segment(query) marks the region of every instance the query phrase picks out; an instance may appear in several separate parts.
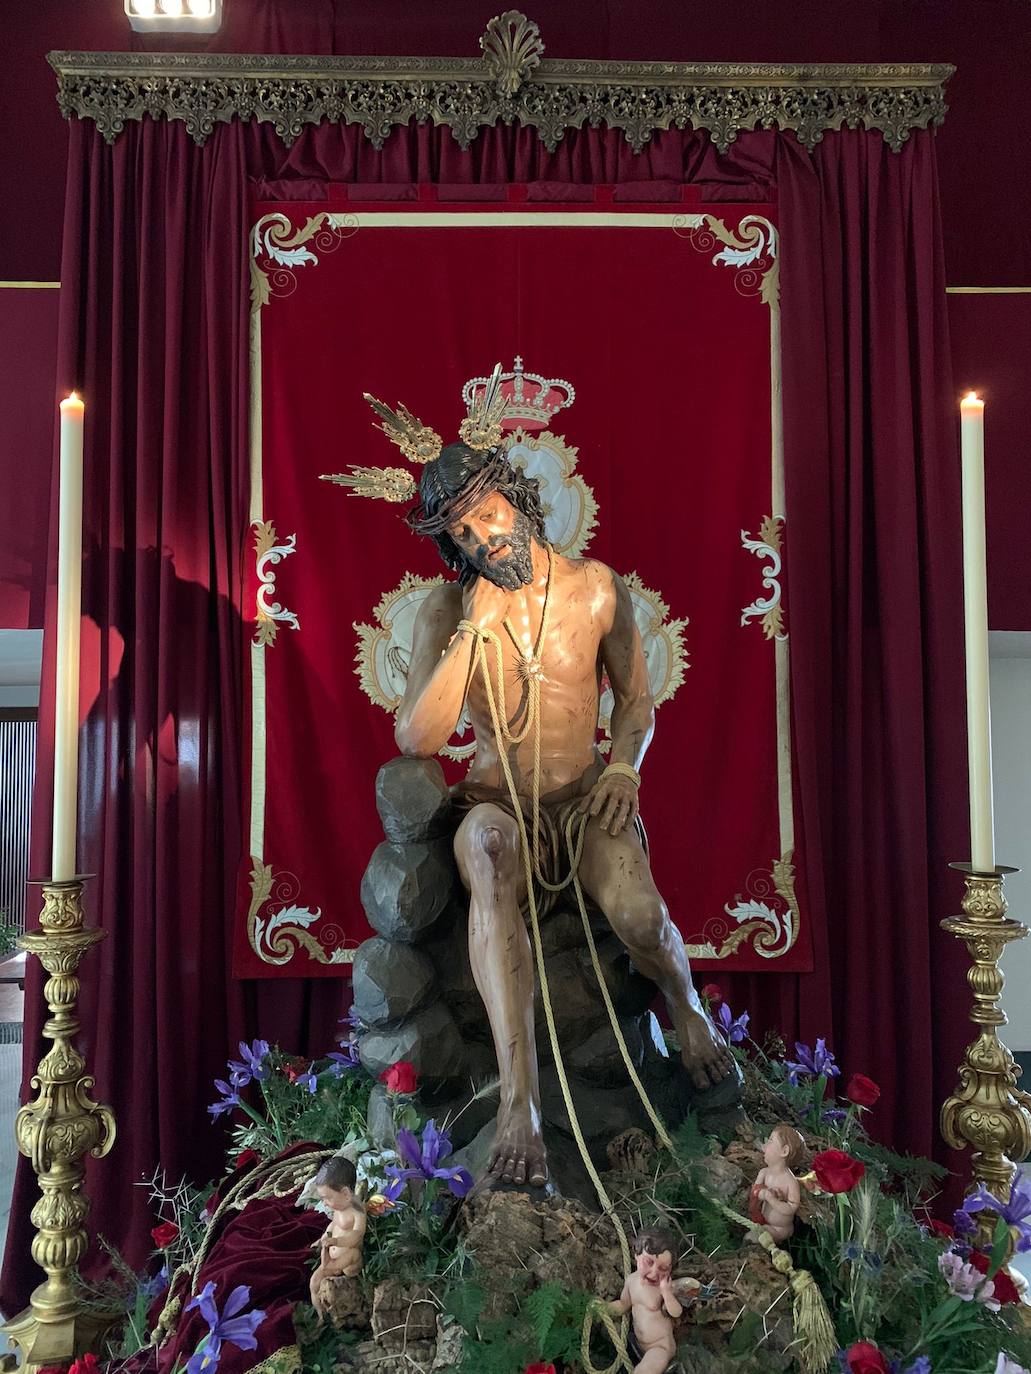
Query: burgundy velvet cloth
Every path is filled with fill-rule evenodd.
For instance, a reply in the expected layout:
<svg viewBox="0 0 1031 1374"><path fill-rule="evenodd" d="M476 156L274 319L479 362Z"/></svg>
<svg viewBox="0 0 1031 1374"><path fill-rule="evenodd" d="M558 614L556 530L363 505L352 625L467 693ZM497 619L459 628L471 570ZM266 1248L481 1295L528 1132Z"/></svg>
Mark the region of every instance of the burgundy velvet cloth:
<svg viewBox="0 0 1031 1374"><path fill-rule="evenodd" d="M434 182L445 184L691 182L701 199L750 198L760 186L780 195L785 429L795 742L809 861L816 973L735 980L727 995L762 1027L828 1038L847 1068L870 1074L884 1090L872 1123L893 1144L927 1153L935 1145L935 1108L951 1085L964 1037L962 960L936 922L956 908L959 888L944 864L966 856L958 487L932 134L915 134L896 156L877 134L831 133L810 157L790 134L749 133L720 156L703 135L672 129L634 156L621 133L589 129L569 134L553 155L530 129L489 129L463 154L446 129L402 128L377 152L357 129L319 125L286 150L267 126L223 125L198 149L179 123L130 125L114 144L72 120L58 385L82 387L89 406L85 491L84 650L80 868L99 873L88 889L88 913L111 937L84 963L82 1047L122 1131L114 1155L89 1170L94 1226L137 1262L150 1246L146 1191L133 1186L157 1164L202 1179L216 1171L223 1135L204 1118L213 1076L240 1034L260 1034L301 1052L327 1048L345 984L234 984L228 979L233 880L240 851L240 569L246 533L247 178L324 184ZM28 1258L35 1180L20 1160L0 1297L5 1312L23 1304L37 1275ZM48 868L51 712L43 709L33 869ZM37 1062L42 1007L36 973L27 984L26 1072ZM47 651L43 700L52 692L53 662Z"/></svg>
<svg viewBox="0 0 1031 1374"><path fill-rule="evenodd" d="M286 1196L256 1199L239 1212L230 1211L216 1233L193 1290L199 1293L209 1281L215 1284L213 1296L218 1312L223 1312L227 1298L239 1284L250 1288L250 1300L243 1313L261 1310L266 1315L256 1330L257 1350L245 1351L228 1342L223 1345L218 1367L221 1374L241 1374L297 1340L292 1316L294 1303L307 1300L314 1258L313 1246L326 1230L327 1218L321 1211L296 1207L297 1191ZM198 1308L181 1316L170 1339L161 1349L154 1367L162 1374L184 1366L208 1331L207 1323ZM285 1151L282 1159L319 1147L308 1144Z"/></svg>

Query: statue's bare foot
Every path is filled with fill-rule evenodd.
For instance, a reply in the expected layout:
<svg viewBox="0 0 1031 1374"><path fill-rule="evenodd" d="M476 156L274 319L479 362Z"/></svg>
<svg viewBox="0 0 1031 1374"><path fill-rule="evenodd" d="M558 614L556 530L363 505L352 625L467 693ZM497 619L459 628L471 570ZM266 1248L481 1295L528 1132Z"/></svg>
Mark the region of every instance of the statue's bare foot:
<svg viewBox="0 0 1031 1374"><path fill-rule="evenodd" d="M701 1091L720 1084L735 1071L734 1061L726 1042L721 1034L702 1013L690 1010L676 1020L675 1027L680 1040L683 1064L690 1076L695 1087Z"/></svg>
<svg viewBox="0 0 1031 1374"><path fill-rule="evenodd" d="M548 1174L545 1148L541 1131L539 1112L528 1105L524 1107L515 1106L499 1115L493 1151L488 1165L486 1183L501 1182L542 1188L547 1182Z"/></svg>

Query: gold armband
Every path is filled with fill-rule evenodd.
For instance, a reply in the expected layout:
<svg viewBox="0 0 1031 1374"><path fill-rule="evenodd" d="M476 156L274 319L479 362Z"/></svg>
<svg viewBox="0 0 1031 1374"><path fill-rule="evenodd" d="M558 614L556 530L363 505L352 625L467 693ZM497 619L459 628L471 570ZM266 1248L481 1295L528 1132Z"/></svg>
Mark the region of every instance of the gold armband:
<svg viewBox="0 0 1031 1374"><path fill-rule="evenodd" d="M629 764L618 762L607 764L601 775L601 779L613 775L621 775L630 778L638 789L641 784L641 774Z"/></svg>

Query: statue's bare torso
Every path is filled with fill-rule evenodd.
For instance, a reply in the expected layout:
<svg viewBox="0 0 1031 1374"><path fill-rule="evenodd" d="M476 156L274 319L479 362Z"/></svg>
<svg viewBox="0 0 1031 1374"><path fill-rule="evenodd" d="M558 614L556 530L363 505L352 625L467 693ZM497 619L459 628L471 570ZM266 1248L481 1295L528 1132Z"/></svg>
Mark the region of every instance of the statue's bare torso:
<svg viewBox="0 0 1031 1374"><path fill-rule="evenodd" d="M555 556L546 637L537 645L544 602L538 595L512 593L509 613L498 635L502 654L503 696L509 730L518 738L525 726L530 694L524 665L539 647L540 683L539 759L541 796L586 792L603 766L596 745L603 664L602 645L606 630L612 627L616 595L614 574L601 563ZM483 788L499 791L506 787L486 689L481 673L473 672L465 698L477 748L465 785L472 794ZM530 797L535 756L534 731L507 747L508 763L519 795ZM461 588L452 583L438 591L443 621L454 634L465 613ZM489 642L486 648L497 710L501 709L495 645Z"/></svg>

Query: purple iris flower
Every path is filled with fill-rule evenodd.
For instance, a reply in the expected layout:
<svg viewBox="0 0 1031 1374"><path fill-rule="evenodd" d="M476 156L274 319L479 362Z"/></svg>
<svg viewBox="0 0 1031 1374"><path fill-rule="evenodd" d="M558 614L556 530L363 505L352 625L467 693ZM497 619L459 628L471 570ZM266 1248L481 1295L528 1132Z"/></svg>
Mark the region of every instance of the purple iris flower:
<svg viewBox="0 0 1031 1374"><path fill-rule="evenodd" d="M958 1209L954 1214L953 1230L957 1236L970 1236L974 1234L976 1230L976 1224L968 1211L963 1209Z"/></svg>
<svg viewBox="0 0 1031 1374"><path fill-rule="evenodd" d="M393 1203L397 1201L404 1189L405 1181L403 1177L391 1177L380 1191L381 1195L385 1200Z"/></svg>
<svg viewBox="0 0 1031 1374"><path fill-rule="evenodd" d="M317 1076L313 1071L314 1065L310 1064L308 1070L302 1073L298 1073L294 1081L296 1085L307 1089L310 1094L314 1095L317 1090Z"/></svg>
<svg viewBox="0 0 1031 1374"><path fill-rule="evenodd" d="M920 1355L912 1363L905 1368L902 1374L932 1374L932 1367L930 1357L925 1355Z"/></svg>
<svg viewBox="0 0 1031 1374"><path fill-rule="evenodd" d="M789 1080L792 1085L797 1086L800 1077L835 1077L841 1072L834 1061L833 1052L827 1049L825 1039L820 1037L812 1050L806 1045L796 1041L795 1046L797 1061L785 1061Z"/></svg>
<svg viewBox="0 0 1031 1374"><path fill-rule="evenodd" d="M826 1123L839 1123L845 1120L849 1114L844 1108L828 1108L821 1113L821 1120Z"/></svg>
<svg viewBox="0 0 1031 1374"><path fill-rule="evenodd" d="M995 1211L1018 1235L1016 1250L1021 1253L1031 1250L1031 1181L1023 1172L1018 1172L1011 1185L1010 1197L1005 1203L981 1185L965 1199L962 1210L969 1214L987 1210Z"/></svg>
<svg viewBox="0 0 1031 1374"><path fill-rule="evenodd" d="M222 1098L217 1102L208 1106L207 1110L214 1120L224 1113L230 1112L233 1108L241 1105L239 1093L225 1081L216 1079L214 1083L217 1090L223 1094Z"/></svg>
<svg viewBox="0 0 1031 1374"><path fill-rule="evenodd" d="M230 1059L227 1064L229 1075L229 1082L234 1089L239 1090L247 1086L252 1080L252 1074L249 1068L243 1063Z"/></svg>
<svg viewBox="0 0 1031 1374"><path fill-rule="evenodd" d="M270 1067L267 1061L270 1055L270 1047L267 1041L255 1039L249 1047L245 1042L239 1042L239 1049L242 1061L255 1081L265 1081L270 1075Z"/></svg>
<svg viewBox="0 0 1031 1374"><path fill-rule="evenodd" d="M165 1291L168 1285L169 1273L167 1265L163 1265L161 1269L153 1276L142 1281L139 1286L139 1291L147 1300L151 1301Z"/></svg>
<svg viewBox="0 0 1031 1374"><path fill-rule="evenodd" d="M331 1052L326 1056L331 1062L331 1067L334 1077L339 1078L347 1071L358 1066L360 1062L357 1043L352 1041L340 1041L342 1052Z"/></svg>
<svg viewBox="0 0 1031 1374"><path fill-rule="evenodd" d="M250 1300L250 1288L244 1285L237 1286L230 1294L220 1316L214 1300L215 1282L209 1281L201 1292L187 1305L186 1312L197 1307L210 1328L186 1366L186 1374L211 1374L218 1366L223 1342L228 1342L243 1350L257 1349L255 1331L267 1315L262 1309L238 1316Z"/></svg>
<svg viewBox="0 0 1031 1374"><path fill-rule="evenodd" d="M424 1124L421 1143L411 1130L403 1127L397 1134L398 1153L408 1167L387 1166L386 1172L391 1178L402 1182L410 1178L430 1179L437 1178L446 1180L451 1191L457 1197L465 1197L473 1186L473 1179L465 1168L444 1167L441 1162L453 1153L451 1142L445 1131L438 1131L434 1119L430 1119Z"/></svg>
<svg viewBox="0 0 1031 1374"><path fill-rule="evenodd" d="M740 1043L746 1038L749 1019L749 1015L747 1011L734 1019L727 1003L723 1001L720 1005L717 1014L728 1040L733 1044Z"/></svg>

